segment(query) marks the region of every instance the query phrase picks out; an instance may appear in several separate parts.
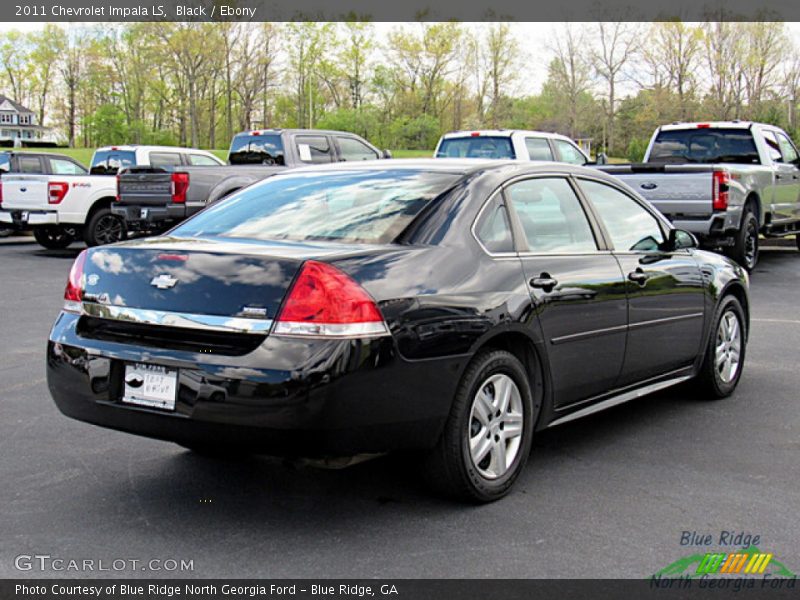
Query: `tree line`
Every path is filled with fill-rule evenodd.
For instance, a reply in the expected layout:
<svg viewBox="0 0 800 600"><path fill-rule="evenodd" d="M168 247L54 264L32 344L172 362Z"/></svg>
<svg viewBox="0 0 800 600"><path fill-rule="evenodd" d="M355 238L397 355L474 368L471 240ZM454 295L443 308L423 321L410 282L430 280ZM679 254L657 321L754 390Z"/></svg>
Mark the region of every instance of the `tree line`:
<svg viewBox="0 0 800 600"><path fill-rule="evenodd" d="M35 110L41 122L52 124L70 145L87 147L121 142L226 147L235 131L265 127L313 127L351 130L387 148L431 149L442 132L455 129L492 128L542 129L590 139L611 155L639 158L655 126L676 120L751 119L775 123L797 134L797 106L800 87L800 55L783 23L715 21L696 23L670 22L613 22L553 25L547 44L547 78L538 94L524 90L532 62L540 60L541 50L521 38L519 26L512 24L407 23L380 27L368 22L316 23L133 23L63 28L51 23L36 32L8 31L0 35L0 92Z"/></svg>

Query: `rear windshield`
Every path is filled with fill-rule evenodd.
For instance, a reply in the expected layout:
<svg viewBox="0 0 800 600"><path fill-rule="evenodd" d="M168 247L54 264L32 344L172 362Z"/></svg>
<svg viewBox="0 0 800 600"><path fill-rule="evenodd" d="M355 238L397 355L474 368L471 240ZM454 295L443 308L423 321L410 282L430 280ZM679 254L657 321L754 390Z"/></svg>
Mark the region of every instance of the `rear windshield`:
<svg viewBox="0 0 800 600"><path fill-rule="evenodd" d="M436 154L436 158L473 158L496 159L511 159L515 158L512 144L510 138L504 137L476 136L477 137L447 138L442 140Z"/></svg>
<svg viewBox="0 0 800 600"><path fill-rule="evenodd" d="M229 164L252 164L285 165L283 142L279 134L269 134L265 135L238 135L234 137L229 153Z"/></svg>
<svg viewBox="0 0 800 600"><path fill-rule="evenodd" d="M659 133L653 145L648 162L669 163L718 163L759 164L759 157L750 129L700 129L665 130Z"/></svg>
<svg viewBox="0 0 800 600"><path fill-rule="evenodd" d="M105 150L99 150L94 153L90 167L90 174L97 175L115 175L120 169L136 165L135 151Z"/></svg>
<svg viewBox="0 0 800 600"><path fill-rule="evenodd" d="M371 243L387 243L395 240L429 202L450 189L461 176L456 174L394 169L383 171L345 171L283 175L274 177L248 188L213 206L173 230L172 235L183 237L212 236L266 240L293 240L297 241L326 240Z"/></svg>

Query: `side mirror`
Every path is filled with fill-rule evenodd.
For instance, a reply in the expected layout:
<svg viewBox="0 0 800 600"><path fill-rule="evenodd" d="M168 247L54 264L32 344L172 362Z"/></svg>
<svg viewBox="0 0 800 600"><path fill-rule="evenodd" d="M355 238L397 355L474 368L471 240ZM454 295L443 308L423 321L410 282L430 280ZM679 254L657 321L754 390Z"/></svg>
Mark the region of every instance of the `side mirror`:
<svg viewBox="0 0 800 600"><path fill-rule="evenodd" d="M382 158L385 159L389 159L393 158L391 151L387 149L384 149L382 152Z"/></svg>
<svg viewBox="0 0 800 600"><path fill-rule="evenodd" d="M608 158L606 154L604 153L599 153L596 158L596 164L599 165L604 165L608 164Z"/></svg>
<svg viewBox="0 0 800 600"><path fill-rule="evenodd" d="M687 231L678 229L671 229L669 234L668 243L669 249L674 250L698 248L699 244L698 239L691 233Z"/></svg>

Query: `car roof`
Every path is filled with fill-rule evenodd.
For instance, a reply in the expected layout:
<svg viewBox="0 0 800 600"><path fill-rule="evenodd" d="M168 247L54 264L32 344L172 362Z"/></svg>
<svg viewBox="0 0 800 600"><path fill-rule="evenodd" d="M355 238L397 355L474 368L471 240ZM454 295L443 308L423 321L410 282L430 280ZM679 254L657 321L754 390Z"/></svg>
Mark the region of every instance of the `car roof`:
<svg viewBox="0 0 800 600"><path fill-rule="evenodd" d="M533 136L567 140L572 141L570 137L557 133L532 130L507 129L481 130L478 129L474 130L462 130L445 133L441 139L448 139L468 137L512 137L516 135L521 136Z"/></svg>
<svg viewBox="0 0 800 600"><path fill-rule="evenodd" d="M120 145L113 145L98 147L94 152L105 151L114 151L118 150L125 151L148 150L179 151L186 151L210 153L209 151L196 148L172 146L154 145L124 144Z"/></svg>
<svg viewBox="0 0 800 600"><path fill-rule="evenodd" d="M254 134L256 132L260 135L270 134L274 135L282 133L299 134L305 134L314 135L312 134L329 135L333 134L340 135L346 135L358 138L362 137L357 134L351 132L338 130L316 129L286 128L265 128L261 129L257 128L252 129L239 132L234 137L250 135Z"/></svg>
<svg viewBox="0 0 800 600"><path fill-rule="evenodd" d="M749 129L752 125L761 125L751 121L710 121L688 122L677 122L661 126L659 130L668 131L692 129L702 129L706 128L713 129L717 128L740 129Z"/></svg>

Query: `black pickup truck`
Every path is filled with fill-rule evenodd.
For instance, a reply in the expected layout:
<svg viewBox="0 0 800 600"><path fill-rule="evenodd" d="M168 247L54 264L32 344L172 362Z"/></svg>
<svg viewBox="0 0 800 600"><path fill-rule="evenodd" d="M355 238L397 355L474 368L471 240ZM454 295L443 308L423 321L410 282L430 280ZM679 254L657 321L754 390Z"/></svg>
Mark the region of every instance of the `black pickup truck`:
<svg viewBox="0 0 800 600"><path fill-rule="evenodd" d="M67 156L55 153L21 151L0 151L0 185L2 180L2 175L6 173L17 173L43 175L78 175L87 174L87 169L77 161ZM5 237L20 229L16 224L0 222L0 237ZM0 209L2 206L2 188L0 187Z"/></svg>
<svg viewBox="0 0 800 600"><path fill-rule="evenodd" d="M344 161L373 160L392 156L386 151L381 151L355 134L337 131L293 129L268 129L239 133L233 138L228 157L228 164L220 166L181 165L167 168L133 167L122 170L117 177L118 185L117 201L112 206L113 213L124 218L129 231L162 231L211 204L249 185L293 167Z"/></svg>

